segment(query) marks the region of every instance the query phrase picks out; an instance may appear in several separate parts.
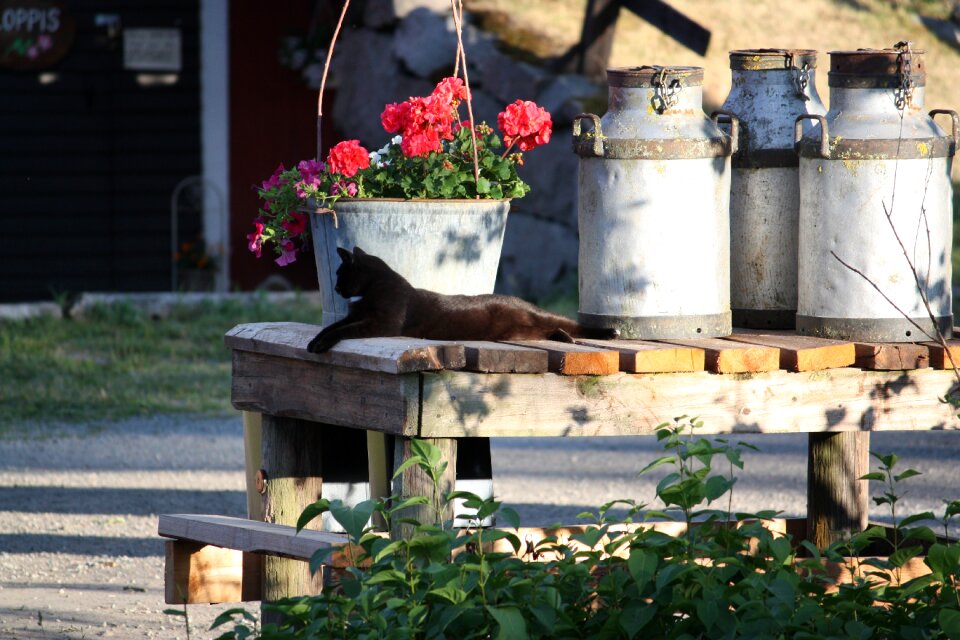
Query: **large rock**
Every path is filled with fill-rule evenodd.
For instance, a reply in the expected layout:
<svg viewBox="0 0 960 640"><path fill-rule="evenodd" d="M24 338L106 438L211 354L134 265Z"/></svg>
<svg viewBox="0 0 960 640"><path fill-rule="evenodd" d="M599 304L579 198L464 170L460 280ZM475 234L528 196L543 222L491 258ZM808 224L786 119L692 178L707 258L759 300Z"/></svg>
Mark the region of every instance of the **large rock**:
<svg viewBox="0 0 960 640"><path fill-rule="evenodd" d="M457 40L452 16L437 14L422 7L411 12L397 27L392 44L392 51L394 55L410 73L420 78L436 80L452 72L457 52Z"/></svg>
<svg viewBox="0 0 960 640"><path fill-rule="evenodd" d="M576 267L578 260L578 239L575 228L540 218L523 209L524 200L516 201L508 218L496 286L496 292L536 299L559 293L573 294L576 289Z"/></svg>
<svg viewBox="0 0 960 640"><path fill-rule="evenodd" d="M377 29L382 29L392 26L399 20L406 18L409 14L418 9L425 9L437 14L451 15L451 6L449 0L366 0L363 19L365 25Z"/></svg>
<svg viewBox="0 0 960 640"><path fill-rule="evenodd" d="M482 88L505 104L511 103L518 99L525 100L535 100L542 86L549 77L548 73L542 69L523 62L514 60L498 52L496 56L491 54L480 69L481 74L480 81Z"/></svg>
<svg viewBox="0 0 960 640"><path fill-rule="evenodd" d="M523 208L535 211L538 216L552 220L575 230L577 226L576 186L578 178L578 157L572 150L572 134L569 127L555 128L549 145L538 148L524 154L525 165L519 169L521 177L531 186L531 192L521 201Z"/></svg>
<svg viewBox="0 0 960 640"><path fill-rule="evenodd" d="M570 123L576 115L589 110L587 105L597 103L605 98L606 88L582 76L573 74L565 74L552 77L545 84L536 101L540 106L550 112L555 125Z"/></svg>

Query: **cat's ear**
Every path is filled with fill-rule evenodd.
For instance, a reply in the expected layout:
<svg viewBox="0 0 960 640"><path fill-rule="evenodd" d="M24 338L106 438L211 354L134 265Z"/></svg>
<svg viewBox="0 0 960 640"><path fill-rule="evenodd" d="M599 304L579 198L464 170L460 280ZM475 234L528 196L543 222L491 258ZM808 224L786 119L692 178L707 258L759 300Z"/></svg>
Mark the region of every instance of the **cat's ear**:
<svg viewBox="0 0 960 640"><path fill-rule="evenodd" d="M355 247L354 250L354 256L359 257L367 255L360 247Z"/></svg>
<svg viewBox="0 0 960 640"><path fill-rule="evenodd" d="M337 246L337 252L341 259L344 264L350 264L353 260L353 256L350 252L343 248Z"/></svg>

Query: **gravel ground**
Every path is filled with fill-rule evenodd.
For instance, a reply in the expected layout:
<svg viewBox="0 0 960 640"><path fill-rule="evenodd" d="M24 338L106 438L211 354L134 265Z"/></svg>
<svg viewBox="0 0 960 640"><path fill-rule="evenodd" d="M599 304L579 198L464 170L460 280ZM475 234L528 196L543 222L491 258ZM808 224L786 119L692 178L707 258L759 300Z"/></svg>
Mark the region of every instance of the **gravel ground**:
<svg viewBox="0 0 960 640"><path fill-rule="evenodd" d="M156 534L157 514L181 512L245 516L241 420L238 415L216 419L164 416L105 425L66 425L0 435L0 639L102 638L186 638L183 619L163 613L163 542ZM587 439L499 439L492 442L496 493L519 511L524 524L573 523L577 514L612 499L628 497L652 503L655 478L636 479L635 472L660 453L655 439L614 437ZM749 453L735 490L735 509L775 508L797 517L805 511L805 435L766 435L741 438L761 447L761 453ZM873 449L900 454L902 468L913 467L925 473L909 481L903 511L940 510L941 497L960 497L960 439L954 433L923 433L873 434ZM213 638L209 623L230 605L195 605L188 608L193 638ZM882 520L882 510L871 514Z"/></svg>

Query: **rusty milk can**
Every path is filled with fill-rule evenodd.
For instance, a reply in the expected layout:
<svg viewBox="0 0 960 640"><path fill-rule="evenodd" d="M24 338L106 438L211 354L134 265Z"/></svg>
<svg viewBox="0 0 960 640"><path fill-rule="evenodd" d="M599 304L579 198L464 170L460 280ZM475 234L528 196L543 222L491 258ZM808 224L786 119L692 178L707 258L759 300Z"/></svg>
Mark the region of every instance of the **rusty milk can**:
<svg viewBox="0 0 960 640"><path fill-rule="evenodd" d="M798 221L800 201L797 154L794 149L794 122L800 114L824 114L826 110L815 88L816 51L810 50L758 49L730 51L732 87L721 109L738 115L740 123L739 149L732 159L730 210L731 244L731 307L734 326L770 329L794 329L797 302L797 265ZM811 130L815 124L808 122L804 126Z"/></svg>
<svg viewBox="0 0 960 640"><path fill-rule="evenodd" d="M580 156L578 186L580 323L596 327L616 327L624 338L672 338L720 336L731 334L729 295L729 205L730 157L735 146L737 121L731 120L732 138L702 111L702 67L644 67L608 68L609 101L606 115L580 114L573 122L574 151Z"/></svg>
<svg viewBox="0 0 960 640"><path fill-rule="evenodd" d="M902 42L893 49L830 52L830 109L826 116L799 116L796 127L800 160L800 218L797 331L810 335L860 341L906 342L927 340L938 331L949 337L952 327L951 294L952 209L950 171L960 126L956 111L924 109L925 73L923 53ZM800 127L804 119L815 119L820 126L801 138ZM949 115L947 134L933 120L937 115ZM931 323L924 297L936 321Z"/></svg>

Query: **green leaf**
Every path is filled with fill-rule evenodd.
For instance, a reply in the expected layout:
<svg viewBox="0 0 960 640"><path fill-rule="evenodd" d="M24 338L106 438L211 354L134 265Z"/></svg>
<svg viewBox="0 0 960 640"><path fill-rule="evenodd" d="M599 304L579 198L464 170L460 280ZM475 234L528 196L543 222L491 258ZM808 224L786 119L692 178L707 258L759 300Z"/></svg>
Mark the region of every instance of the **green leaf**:
<svg viewBox="0 0 960 640"><path fill-rule="evenodd" d="M570 536L572 539L582 543L590 549L595 548L605 534L605 530L595 527L587 527L582 533L574 534Z"/></svg>
<svg viewBox="0 0 960 640"><path fill-rule="evenodd" d="M336 551L337 549L333 547L324 547L316 550L311 556L309 562L309 569L311 574L316 574L323 564L327 557Z"/></svg>
<svg viewBox="0 0 960 640"><path fill-rule="evenodd" d="M409 468L415 465L422 465L427 463L421 456L412 455L402 462L397 468L393 476L394 480Z"/></svg>
<svg viewBox="0 0 960 640"><path fill-rule="evenodd" d="M556 610L550 605L543 603L538 603L530 608L530 612L542 628L547 637L551 637L555 634L556 620Z"/></svg>
<svg viewBox="0 0 960 640"><path fill-rule="evenodd" d="M916 522L932 520L936 519L935 515L931 512L924 512L909 516L903 519L899 524L900 528L906 527Z"/></svg>
<svg viewBox="0 0 960 640"><path fill-rule="evenodd" d="M487 605L486 609L495 620L499 627L497 635L495 636L496 640L527 640L528 635L525 621L520 610L514 607L496 607Z"/></svg>
<svg viewBox="0 0 960 640"><path fill-rule="evenodd" d="M709 631L716 621L719 614L719 610L716 600L708 599L702 599L697 601L696 608L697 616L703 624L705 630Z"/></svg>
<svg viewBox="0 0 960 640"><path fill-rule="evenodd" d="M885 475L881 472L871 472L860 476L859 480L872 480L881 481L885 480Z"/></svg>
<svg viewBox="0 0 960 640"><path fill-rule="evenodd" d="M481 177L477 182L477 193L482 194L488 194L491 189L491 183L487 178Z"/></svg>
<svg viewBox="0 0 960 640"><path fill-rule="evenodd" d="M624 607L619 619L619 624L626 634L628 638L635 638L652 619L657 612L657 606L636 602L631 602Z"/></svg>
<svg viewBox="0 0 960 640"><path fill-rule="evenodd" d="M421 457L425 462L427 466L435 466L442 460L442 453L440 449L427 440L419 439L412 439L410 445L412 455Z"/></svg>
<svg viewBox="0 0 960 640"><path fill-rule="evenodd" d="M644 467L637 475L641 476L647 473L660 466L673 463L675 460L675 456L663 456L653 461Z"/></svg>
<svg viewBox="0 0 960 640"><path fill-rule="evenodd" d="M351 508L335 500L330 505L330 512L333 518L341 525L348 535L354 541L358 541L362 535L374 511L374 505L373 501L369 500L364 501Z"/></svg>
<svg viewBox="0 0 960 640"><path fill-rule="evenodd" d="M216 617L211 625L211 629L222 625L232 621L234 615L239 615L244 619L251 622L253 622L257 619L245 609L241 607L236 607L225 611Z"/></svg>
<svg viewBox="0 0 960 640"><path fill-rule="evenodd" d="M168 608L163 610L162 612L167 615L170 615L182 617L186 617L187 615L186 611L184 610Z"/></svg>
<svg viewBox="0 0 960 640"><path fill-rule="evenodd" d="M465 601L467 597L467 593L460 587L456 584L456 580L452 580L440 588L428 591L428 594L436 596L448 601L454 605L458 605Z"/></svg>
<svg viewBox="0 0 960 640"><path fill-rule="evenodd" d="M931 546L928 551L926 557L925 562L938 577L944 578L960 570L960 546L955 544L948 546L939 543Z"/></svg>
<svg viewBox="0 0 960 640"><path fill-rule="evenodd" d="M509 525L515 529L519 528L520 518L516 510L510 507L501 507L497 513L497 515Z"/></svg>
<svg viewBox="0 0 960 640"><path fill-rule="evenodd" d="M654 576L659 563L659 559L657 555L651 551L640 548L632 548L627 562L628 569L638 588L642 591L645 586Z"/></svg>
<svg viewBox="0 0 960 640"><path fill-rule="evenodd" d="M913 469L908 469L898 475L894 476L894 480L898 482L915 476L922 475L922 473Z"/></svg>
<svg viewBox="0 0 960 640"><path fill-rule="evenodd" d="M391 515L403 509L414 506L429 505L431 500L423 496L414 496L404 500L398 504L390 507L389 512Z"/></svg>
<svg viewBox="0 0 960 640"><path fill-rule="evenodd" d="M725 477L721 476L712 476L706 480L705 488L707 501L712 501L725 494L735 484L736 478L729 480Z"/></svg>
<svg viewBox="0 0 960 640"><path fill-rule="evenodd" d="M950 640L960 640L960 611L953 609L942 609L938 616L938 621L942 630Z"/></svg>
<svg viewBox="0 0 960 640"><path fill-rule="evenodd" d="M329 510L330 502L325 499L321 499L305 507L298 520L296 526L297 533L308 524L318 516Z"/></svg>
<svg viewBox="0 0 960 640"><path fill-rule="evenodd" d="M900 549L899 549L890 556L889 555L889 560L892 566L898 568L902 567L911 559L917 556L923 552L923 548L919 546L912 546Z"/></svg>

